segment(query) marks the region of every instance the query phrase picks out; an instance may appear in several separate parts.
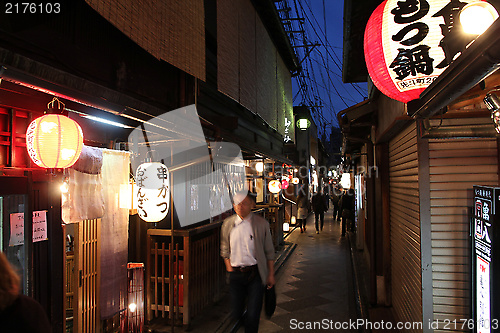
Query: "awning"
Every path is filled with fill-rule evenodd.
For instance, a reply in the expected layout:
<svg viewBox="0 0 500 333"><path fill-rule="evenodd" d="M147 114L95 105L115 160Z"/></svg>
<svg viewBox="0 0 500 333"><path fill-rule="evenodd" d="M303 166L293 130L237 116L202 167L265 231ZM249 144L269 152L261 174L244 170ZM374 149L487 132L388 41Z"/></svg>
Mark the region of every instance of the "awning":
<svg viewBox="0 0 500 333"><path fill-rule="evenodd" d="M343 152L348 153L359 152L362 146L366 143L370 141L370 138L372 126L376 125L376 118L374 113L377 109L377 105L371 98L341 111L337 115L338 120L344 137L343 144Z"/></svg>
<svg viewBox="0 0 500 333"><path fill-rule="evenodd" d="M428 118L432 116L455 100L463 94L479 83L488 76L500 68L500 20L497 19L494 23L467 48L430 86L422 92L419 99L408 103L408 115L412 117Z"/></svg>

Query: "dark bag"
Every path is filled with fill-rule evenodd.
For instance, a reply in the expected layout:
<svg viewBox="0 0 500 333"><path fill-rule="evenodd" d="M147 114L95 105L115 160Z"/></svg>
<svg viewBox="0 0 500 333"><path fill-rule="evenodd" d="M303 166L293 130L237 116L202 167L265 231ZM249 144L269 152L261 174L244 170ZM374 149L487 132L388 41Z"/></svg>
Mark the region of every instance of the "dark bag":
<svg viewBox="0 0 500 333"><path fill-rule="evenodd" d="M264 300L265 313L267 318L269 318L274 314L276 306L276 293L275 286L269 289L266 285L265 289Z"/></svg>

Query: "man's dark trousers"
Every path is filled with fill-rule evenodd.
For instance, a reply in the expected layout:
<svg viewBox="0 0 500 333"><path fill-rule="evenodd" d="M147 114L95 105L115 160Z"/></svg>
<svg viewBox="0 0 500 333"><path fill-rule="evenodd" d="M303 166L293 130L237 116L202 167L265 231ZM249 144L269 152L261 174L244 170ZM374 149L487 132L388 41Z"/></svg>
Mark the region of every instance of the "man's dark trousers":
<svg viewBox="0 0 500 333"><path fill-rule="evenodd" d="M324 225L324 211L320 211L322 212L315 212L315 225L316 231L322 230ZM318 219L320 220L320 228L319 230Z"/></svg>
<svg viewBox="0 0 500 333"><path fill-rule="evenodd" d="M233 308L232 317L238 320L242 315L245 308L245 300L247 300L247 312L245 320L245 332L248 333L258 332L258 328L263 301L264 287L258 269L254 269L254 270L247 272L234 271L230 273L230 291Z"/></svg>

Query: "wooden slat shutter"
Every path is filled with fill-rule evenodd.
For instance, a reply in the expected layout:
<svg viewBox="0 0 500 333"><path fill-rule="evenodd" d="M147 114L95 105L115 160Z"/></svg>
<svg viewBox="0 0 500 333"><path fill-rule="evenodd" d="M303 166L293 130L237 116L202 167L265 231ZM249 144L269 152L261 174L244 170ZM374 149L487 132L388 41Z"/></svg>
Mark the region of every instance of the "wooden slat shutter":
<svg viewBox="0 0 500 333"><path fill-rule="evenodd" d="M420 241L420 211L418 179L418 165L417 138L416 126L414 124L391 140L389 144L390 192L391 257L392 279L392 300L395 313L399 320L405 322L422 322L422 297ZM407 332L417 332L415 329Z"/></svg>

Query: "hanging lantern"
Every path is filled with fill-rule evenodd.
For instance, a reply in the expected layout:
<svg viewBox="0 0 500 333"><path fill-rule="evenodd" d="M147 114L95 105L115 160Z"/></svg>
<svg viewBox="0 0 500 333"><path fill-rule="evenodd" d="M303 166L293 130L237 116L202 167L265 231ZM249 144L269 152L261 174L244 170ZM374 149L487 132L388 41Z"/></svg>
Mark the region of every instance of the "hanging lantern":
<svg viewBox="0 0 500 333"><path fill-rule="evenodd" d="M135 178L136 180L135 192L137 200L137 211L140 218L147 222L156 222L160 221L168 215L170 197L169 176L169 172L166 166L158 162L142 163L137 169Z"/></svg>
<svg viewBox="0 0 500 333"><path fill-rule="evenodd" d="M31 159L36 165L46 168L67 168L73 165L79 158L83 145L83 134L80 126L73 120L63 115L57 114L47 114L32 121L28 127L26 134L27 151Z"/></svg>
<svg viewBox="0 0 500 333"><path fill-rule="evenodd" d="M301 130L306 130L310 127L311 123L308 118L302 118L297 120L297 127Z"/></svg>
<svg viewBox="0 0 500 333"><path fill-rule="evenodd" d="M264 168L264 163L262 162L259 162L255 163L255 170L260 173L263 172Z"/></svg>
<svg viewBox="0 0 500 333"><path fill-rule="evenodd" d="M470 0L457 1L441 0L431 0L415 2L413 6L404 1L396 0L387 0L381 3L372 14L366 26L364 38L364 51L368 72L373 82L382 93L391 98L405 103L418 98L423 91L445 70L454 59L464 51L467 45L475 36L467 36L450 40L449 36L463 34L458 23L460 11Z"/></svg>
<svg viewBox="0 0 500 333"><path fill-rule="evenodd" d="M297 184L299 184L300 180L299 178L295 177L292 179L292 183L296 185Z"/></svg>
<svg viewBox="0 0 500 333"><path fill-rule="evenodd" d="M289 183L287 179L283 179L281 185L281 189L285 190L289 187Z"/></svg>
<svg viewBox="0 0 500 333"><path fill-rule="evenodd" d="M281 185L280 181L276 180L271 180L268 185L268 188L271 193L279 193L281 189Z"/></svg>

